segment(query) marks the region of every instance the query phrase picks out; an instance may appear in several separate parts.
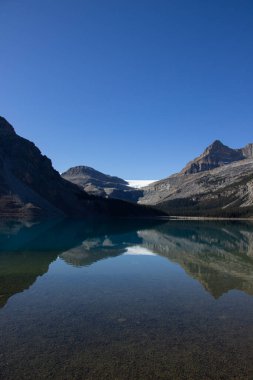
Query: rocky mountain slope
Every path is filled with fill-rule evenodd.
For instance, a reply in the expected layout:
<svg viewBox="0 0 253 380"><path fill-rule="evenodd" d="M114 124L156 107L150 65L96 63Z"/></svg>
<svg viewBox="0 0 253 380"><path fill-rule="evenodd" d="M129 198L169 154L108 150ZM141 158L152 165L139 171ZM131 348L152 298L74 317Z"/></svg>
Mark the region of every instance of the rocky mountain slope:
<svg viewBox="0 0 253 380"><path fill-rule="evenodd" d="M86 217L90 216L95 217L107 216L111 217L124 216L148 216L158 214L154 210L147 208L141 208L131 203L95 197L86 193L77 186L62 178L58 172L52 167L52 163L47 157L42 155L39 149L31 142L17 135L13 127L2 117L0 117L0 214L2 218L10 218L31 219L35 217L54 216L73 216Z"/></svg>
<svg viewBox="0 0 253 380"><path fill-rule="evenodd" d="M179 173L154 183L146 187L144 193L144 197L140 198L139 202L148 205L154 205L162 210L166 210L170 215L195 216L221 216L228 217L253 216L253 161L252 150L253 144L249 144L245 148L239 149L232 149L223 145L220 141L215 141L212 145L205 150L203 154L193 161L192 161Z"/></svg>
<svg viewBox="0 0 253 380"><path fill-rule="evenodd" d="M189 162L186 166L181 172L183 174L191 174L209 170L238 161L249 158L253 158L253 144L249 144L245 147L240 149L233 149L225 145L217 139L198 157L192 161Z"/></svg>
<svg viewBox="0 0 253 380"><path fill-rule="evenodd" d="M63 178L81 187L89 194L95 195L107 198L112 198L136 202L143 194L143 190L138 190L128 185L128 182L120 178L108 175L86 166L78 166L71 168L62 174Z"/></svg>

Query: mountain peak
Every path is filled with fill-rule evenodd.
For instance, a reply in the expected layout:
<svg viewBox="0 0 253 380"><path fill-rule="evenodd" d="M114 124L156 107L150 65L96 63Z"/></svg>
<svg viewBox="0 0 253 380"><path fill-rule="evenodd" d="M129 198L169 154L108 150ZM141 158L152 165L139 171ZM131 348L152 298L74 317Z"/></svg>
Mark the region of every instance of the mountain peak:
<svg viewBox="0 0 253 380"><path fill-rule="evenodd" d="M205 171L209 170L240 160L245 159L245 156L242 151L243 150L233 149L225 145L219 140L215 140L212 144L207 147L201 155L192 161L190 161L182 171L181 174L191 174Z"/></svg>
<svg viewBox="0 0 253 380"><path fill-rule="evenodd" d="M63 174L62 172L62 177L67 180L81 187L88 193L93 195L97 195L108 198L114 198L134 202L138 201L139 197L143 195L143 191L134 188L129 186L128 182L121 178L109 175L98 171L94 169L87 166L77 166L71 168Z"/></svg>
<svg viewBox="0 0 253 380"><path fill-rule="evenodd" d="M72 167L62 174L80 175L82 174L86 175L88 173L94 173L95 171L96 170L88 166L83 165L79 165L79 166Z"/></svg>
<svg viewBox="0 0 253 380"><path fill-rule="evenodd" d="M213 152L225 151L229 151L234 150L225 145L219 140L217 139L207 147L204 151L201 156L202 156L208 153Z"/></svg>
<svg viewBox="0 0 253 380"><path fill-rule="evenodd" d="M211 144L210 144L209 148L214 147L215 148L224 147L225 146L221 141L217 139L218 140L216 140Z"/></svg>
<svg viewBox="0 0 253 380"><path fill-rule="evenodd" d="M86 183L86 182L92 180L90 181L96 180L100 182L113 183L124 185L128 185L128 183L124 180L118 177L105 174L95 169L88 166L82 165L78 166L72 167L62 174L62 177L69 180L73 180L73 178L79 178L78 182Z"/></svg>
<svg viewBox="0 0 253 380"><path fill-rule="evenodd" d="M3 135L3 134L6 135L15 134L15 131L13 127L4 117L0 116L0 134Z"/></svg>

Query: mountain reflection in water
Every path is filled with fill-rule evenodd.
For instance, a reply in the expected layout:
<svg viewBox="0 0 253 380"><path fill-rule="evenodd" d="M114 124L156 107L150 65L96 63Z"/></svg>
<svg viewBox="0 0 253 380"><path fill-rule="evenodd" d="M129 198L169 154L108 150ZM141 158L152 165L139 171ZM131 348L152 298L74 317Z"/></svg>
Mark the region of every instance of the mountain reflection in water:
<svg viewBox="0 0 253 380"><path fill-rule="evenodd" d="M69 220L57 221L53 220L38 224L30 225L11 222L0 225L0 307L4 306L9 297L28 288L35 282L37 277L41 276L47 272L50 264L60 255L68 263L72 265L90 265L101 259L122 254L129 245L141 241L135 230L144 223L140 221L122 221L120 223L113 223L109 222L105 223L88 222L80 220ZM153 226L156 222L144 222L145 227ZM111 237L112 241L108 243Z"/></svg>
<svg viewBox="0 0 253 380"><path fill-rule="evenodd" d="M157 379L190 380L253 379L253 262L252 237L253 228L250 222L173 221L165 222L151 220L147 222L130 220L100 223L66 220L24 225L17 223L1 224L0 240L0 378L5 380L28 379L90 380L99 379L138 379L152 380Z"/></svg>
<svg viewBox="0 0 253 380"><path fill-rule="evenodd" d="M216 298L233 289L241 290L249 294L253 295L253 224L244 222L204 222L172 221L164 223L158 222L140 222L126 221L118 223L93 223L89 224L83 221L64 220L59 222L55 221L32 225L24 225L17 223L13 223L1 225L0 244L0 306L3 306L11 295L29 288L35 281L37 277L46 273L50 265L58 256L68 264L75 266L87 266L105 258L118 256L124 254L130 247L139 246L179 264L190 276L197 280Z"/></svg>

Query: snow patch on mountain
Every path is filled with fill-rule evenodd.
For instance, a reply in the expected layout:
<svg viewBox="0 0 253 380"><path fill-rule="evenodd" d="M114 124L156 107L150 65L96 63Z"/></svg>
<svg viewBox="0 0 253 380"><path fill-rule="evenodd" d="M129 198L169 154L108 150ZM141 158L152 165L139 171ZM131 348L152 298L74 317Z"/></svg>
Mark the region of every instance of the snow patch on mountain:
<svg viewBox="0 0 253 380"><path fill-rule="evenodd" d="M147 186L152 183L158 181L156 180L125 180L127 181L129 186L134 188L139 189L143 187Z"/></svg>

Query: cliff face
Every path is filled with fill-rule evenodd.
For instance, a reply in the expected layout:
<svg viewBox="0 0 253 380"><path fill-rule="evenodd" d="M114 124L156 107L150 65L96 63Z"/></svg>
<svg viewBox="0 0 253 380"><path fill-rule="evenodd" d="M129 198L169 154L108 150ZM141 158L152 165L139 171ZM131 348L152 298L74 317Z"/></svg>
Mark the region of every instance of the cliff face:
<svg viewBox="0 0 253 380"><path fill-rule="evenodd" d="M52 163L46 156L42 155L39 149L31 142L19 136L15 133L14 129L2 116L0 119L0 213L1 217L25 219L31 219L35 217L54 216L74 216L85 217L90 216L94 217L105 216L113 217L120 216L142 216L158 214L157 212L131 204L114 200L109 200L89 195L77 186L62 178L58 172L52 167Z"/></svg>
<svg viewBox="0 0 253 380"><path fill-rule="evenodd" d="M246 158L253 158L253 144L251 143L249 144L248 144L243 148L240 149L240 150L242 153L245 159Z"/></svg>

